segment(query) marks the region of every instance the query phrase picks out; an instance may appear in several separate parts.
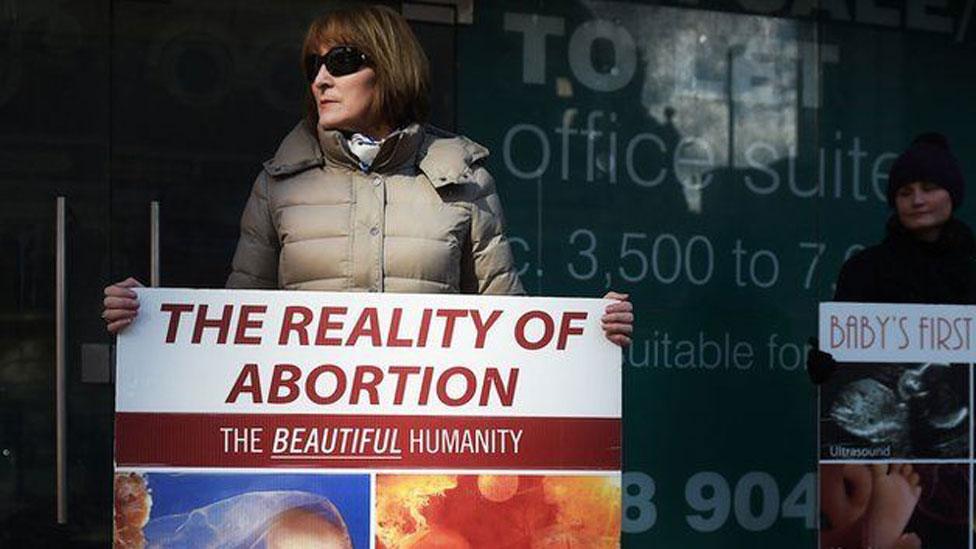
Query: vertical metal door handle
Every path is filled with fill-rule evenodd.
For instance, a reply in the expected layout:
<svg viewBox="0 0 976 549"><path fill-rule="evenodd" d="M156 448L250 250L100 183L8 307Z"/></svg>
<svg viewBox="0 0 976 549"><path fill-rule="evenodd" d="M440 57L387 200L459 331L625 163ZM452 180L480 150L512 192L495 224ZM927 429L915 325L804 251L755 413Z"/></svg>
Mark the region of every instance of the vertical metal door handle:
<svg viewBox="0 0 976 549"><path fill-rule="evenodd" d="M67 487L66 454L67 450L66 435L66 344L65 335L66 313L66 288L65 284L66 268L66 197L57 196L56 229L56 340L55 389L56 409L56 505L57 523L67 524Z"/></svg>
<svg viewBox="0 0 976 549"><path fill-rule="evenodd" d="M151 201L150 208L150 287L160 287L160 205L159 201Z"/></svg>

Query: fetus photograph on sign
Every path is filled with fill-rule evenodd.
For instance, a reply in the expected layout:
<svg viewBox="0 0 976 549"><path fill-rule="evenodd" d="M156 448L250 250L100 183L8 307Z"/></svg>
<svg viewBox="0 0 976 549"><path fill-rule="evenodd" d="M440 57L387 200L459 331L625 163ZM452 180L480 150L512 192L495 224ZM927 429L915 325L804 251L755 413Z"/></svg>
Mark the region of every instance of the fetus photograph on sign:
<svg viewBox="0 0 976 549"><path fill-rule="evenodd" d="M861 463L823 463L820 467L821 549L914 549L929 548L964 549L968 547L969 515L968 501L969 479L969 465L962 463L865 462Z"/></svg>
<svg viewBox="0 0 976 549"><path fill-rule="evenodd" d="M970 425L969 365L950 365L930 363L913 364L845 364L838 368L830 381L822 387L820 406L820 455L823 460L948 459L966 459L969 455Z"/></svg>

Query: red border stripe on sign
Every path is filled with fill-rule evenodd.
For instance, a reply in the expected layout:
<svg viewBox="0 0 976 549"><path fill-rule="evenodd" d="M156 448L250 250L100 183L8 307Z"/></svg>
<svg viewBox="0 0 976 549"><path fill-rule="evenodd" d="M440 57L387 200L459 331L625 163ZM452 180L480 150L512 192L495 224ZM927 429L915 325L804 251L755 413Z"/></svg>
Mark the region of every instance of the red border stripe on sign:
<svg viewBox="0 0 976 549"><path fill-rule="evenodd" d="M206 414L117 412L116 417L116 466L205 467L359 468L382 469L408 468L465 469L619 470L621 461L621 419L613 418L398 416L366 416L287 414Z"/></svg>

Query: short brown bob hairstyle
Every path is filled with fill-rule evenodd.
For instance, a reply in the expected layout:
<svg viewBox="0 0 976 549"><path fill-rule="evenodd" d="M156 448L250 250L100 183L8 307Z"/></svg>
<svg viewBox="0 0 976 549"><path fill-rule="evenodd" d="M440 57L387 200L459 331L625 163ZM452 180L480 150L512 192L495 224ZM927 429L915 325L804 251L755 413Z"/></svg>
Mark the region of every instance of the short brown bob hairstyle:
<svg viewBox="0 0 976 549"><path fill-rule="evenodd" d="M309 54L319 54L335 45L349 45L357 47L368 56L370 66L376 71L378 100L374 103L375 114L395 130L415 122L422 123L427 121L429 113L430 72L428 59L405 19L397 12L384 6L357 6L328 12L313 21L307 32L302 49L302 62ZM309 89L307 95L307 115L313 129L318 122L317 107Z"/></svg>

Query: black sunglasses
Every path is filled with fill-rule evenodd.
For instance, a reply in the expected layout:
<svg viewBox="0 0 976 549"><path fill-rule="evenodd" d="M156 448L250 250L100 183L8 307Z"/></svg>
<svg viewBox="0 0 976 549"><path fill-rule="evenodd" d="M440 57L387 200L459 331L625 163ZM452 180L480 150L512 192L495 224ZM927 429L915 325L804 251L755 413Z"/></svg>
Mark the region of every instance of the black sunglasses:
<svg viewBox="0 0 976 549"><path fill-rule="evenodd" d="M354 46L343 45L333 47L324 55L309 54L305 59L305 68L307 78L310 82L314 81L322 65L326 67L327 71L334 77L339 77L357 72L368 64L368 56L363 52Z"/></svg>

